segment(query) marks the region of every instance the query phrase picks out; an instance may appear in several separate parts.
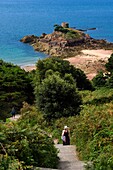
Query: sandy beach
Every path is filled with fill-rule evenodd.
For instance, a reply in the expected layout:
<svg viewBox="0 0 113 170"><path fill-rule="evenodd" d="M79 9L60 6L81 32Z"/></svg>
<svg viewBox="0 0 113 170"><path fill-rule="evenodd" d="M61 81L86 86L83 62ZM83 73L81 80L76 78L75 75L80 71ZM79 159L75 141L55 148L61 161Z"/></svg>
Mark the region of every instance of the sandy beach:
<svg viewBox="0 0 113 170"><path fill-rule="evenodd" d="M104 68L105 63L106 63L113 52L112 50L108 50L100 49L98 50L81 50L82 54L77 56L66 59L67 60L73 65L78 68L79 68L84 71L87 77L91 80L100 70L105 71L105 66Z"/></svg>
<svg viewBox="0 0 113 170"><path fill-rule="evenodd" d="M84 50L80 51L83 53L81 55L77 55L77 56L65 59L66 60L67 60L73 65L78 68L79 68L84 71L86 75L90 80L101 70L105 71L105 70L104 66L106 62L107 62L109 57L110 57L113 52L112 50L107 50L101 49L99 50ZM36 66L34 65L30 66L26 66L20 67L26 71L30 71L36 69Z"/></svg>
<svg viewBox="0 0 113 170"><path fill-rule="evenodd" d="M26 71L28 71L28 72L36 69L36 66L34 65L30 65L32 66L22 66L20 67Z"/></svg>

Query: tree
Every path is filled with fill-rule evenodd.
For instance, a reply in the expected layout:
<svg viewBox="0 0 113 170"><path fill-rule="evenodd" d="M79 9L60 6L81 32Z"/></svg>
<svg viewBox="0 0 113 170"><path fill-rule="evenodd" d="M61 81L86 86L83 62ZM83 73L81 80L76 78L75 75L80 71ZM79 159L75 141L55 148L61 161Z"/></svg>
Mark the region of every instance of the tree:
<svg viewBox="0 0 113 170"><path fill-rule="evenodd" d="M69 32L69 30L65 28L64 28L60 25L55 24L54 27L54 31L56 31L61 32L67 34L65 33Z"/></svg>
<svg viewBox="0 0 113 170"><path fill-rule="evenodd" d="M110 76L107 80L107 81L106 85L111 88L113 88L113 71Z"/></svg>
<svg viewBox="0 0 113 170"><path fill-rule="evenodd" d="M101 87L105 86L107 81L107 77L105 76L104 76L103 72L99 72L92 80L94 87Z"/></svg>
<svg viewBox="0 0 113 170"><path fill-rule="evenodd" d="M91 83L87 78L83 71L77 68L76 68L72 65L70 65L69 61L63 60L59 58L55 58L55 57L53 58L48 58L44 60L39 60L37 63L37 78L40 82L43 81L44 78L46 78L46 73L48 70L52 70L54 72L59 72L60 76L63 78L66 73L71 74L74 79L75 83L76 83L76 87L80 90L92 90L93 88Z"/></svg>
<svg viewBox="0 0 113 170"><path fill-rule="evenodd" d="M106 62L105 66L108 72L112 73L113 71L113 54L111 54L110 59L109 57L107 64Z"/></svg>
<svg viewBox="0 0 113 170"><path fill-rule="evenodd" d="M22 104L23 101L27 101L28 103L32 103L34 99L33 90L33 88L31 84L32 80L29 75L29 73L28 73L23 70L18 66L12 65L14 64L3 62L5 61L0 60L0 119L5 119L5 118L10 116L10 112L12 107L15 106L17 111L18 110L21 108Z"/></svg>
<svg viewBox="0 0 113 170"><path fill-rule="evenodd" d="M81 107L80 107L82 103L81 97L78 93L76 89L76 86L73 79L71 75L67 74L64 77L64 79L61 78L59 74L53 73L53 75L48 75L39 85L37 84L35 88L36 102L37 107L41 110L44 115L44 116L49 122L52 120L62 117L67 117L79 114Z"/></svg>

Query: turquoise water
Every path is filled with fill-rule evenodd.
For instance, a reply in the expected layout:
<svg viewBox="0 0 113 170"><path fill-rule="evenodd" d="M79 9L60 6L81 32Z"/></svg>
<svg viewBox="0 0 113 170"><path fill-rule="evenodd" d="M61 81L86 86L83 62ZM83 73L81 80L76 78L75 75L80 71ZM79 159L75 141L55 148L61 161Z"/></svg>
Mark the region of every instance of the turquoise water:
<svg viewBox="0 0 113 170"><path fill-rule="evenodd" d="M107 41L113 42L113 4L113 0L102 0L99 2L96 0L90 1L92 0L55 0L57 1L49 0L22 0L24 1L18 0L1 0L0 3L0 58L6 61L11 62L15 64L22 65L30 65L35 64L38 59L48 57L42 53L36 52L29 45L21 43L19 40L24 36L29 34L40 35L44 32L47 33L51 33L53 30L53 24L60 24L63 22L69 22L71 27L75 27L83 29L95 27L98 28L94 31L88 31L87 33L91 35L93 38L104 39L109 40Z"/></svg>

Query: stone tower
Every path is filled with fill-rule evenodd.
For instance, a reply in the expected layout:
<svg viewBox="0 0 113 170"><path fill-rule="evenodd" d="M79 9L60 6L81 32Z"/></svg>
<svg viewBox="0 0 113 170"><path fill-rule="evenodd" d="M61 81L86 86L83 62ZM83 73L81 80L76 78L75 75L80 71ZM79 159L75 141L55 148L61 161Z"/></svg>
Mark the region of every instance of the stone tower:
<svg viewBox="0 0 113 170"><path fill-rule="evenodd" d="M64 28L69 28L69 23L65 22L64 22L60 25Z"/></svg>

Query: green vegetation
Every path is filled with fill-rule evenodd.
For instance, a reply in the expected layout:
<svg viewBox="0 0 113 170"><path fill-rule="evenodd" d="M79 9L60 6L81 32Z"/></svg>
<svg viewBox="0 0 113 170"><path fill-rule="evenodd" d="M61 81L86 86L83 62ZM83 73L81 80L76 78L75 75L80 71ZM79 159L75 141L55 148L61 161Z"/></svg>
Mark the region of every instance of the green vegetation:
<svg viewBox="0 0 113 170"><path fill-rule="evenodd" d="M104 169L112 170L113 168L113 143L112 145L113 139L113 89L105 88L101 88L92 92L86 91L82 91L81 93L83 101L83 108L79 116L75 116L67 118L62 118L56 121L55 127L56 126L60 135L61 131L61 128L65 125L69 126L70 127L71 135L71 143L76 145L79 156L81 160L87 161L90 163L87 165L87 169L92 170L106 170Z"/></svg>
<svg viewBox="0 0 113 170"><path fill-rule="evenodd" d="M69 64L69 62L58 58L50 58L40 61L38 61L36 74L34 82L35 86L35 90L36 104L37 106L44 115L44 116L48 122L50 122L61 117L66 117L76 115L80 113L82 102L81 98L77 91L76 86L80 89L92 89L92 86L90 82L86 77L86 76L83 71L80 70Z"/></svg>
<svg viewBox="0 0 113 170"><path fill-rule="evenodd" d="M50 58L43 60L39 60L37 63L37 70L36 75L35 82L41 82L46 78L47 74L53 74L53 72L57 72L60 76L63 79L66 73L67 74L71 74L71 75L73 78L76 84L76 87L80 90L93 90L92 84L91 83L87 78L83 71L77 68L76 68L72 65L70 65L69 61L63 60L59 58L57 58L53 57L55 58Z"/></svg>
<svg viewBox="0 0 113 170"><path fill-rule="evenodd" d="M113 86L113 53L108 60L108 63L105 64L106 69L106 73L105 75L102 71L97 74L93 79L92 81L93 85L95 88L104 87L108 87L112 88Z"/></svg>
<svg viewBox="0 0 113 170"><path fill-rule="evenodd" d="M54 126L58 127L59 131L62 126L62 121L64 126L66 124L71 127L70 128L71 132L71 137L72 135L71 142L74 144L76 144L79 155L79 157L83 160L88 162L86 169L93 170L107 170L105 169L112 170L113 168L113 136L113 88L113 83L112 58L112 54L106 66L106 70L110 72L111 73L104 75L101 71L93 80L93 85L95 86L96 90L92 92L93 91L81 91L80 93L82 97L83 103L83 108L80 113L80 115L75 117L63 118L56 121L56 125Z"/></svg>
<svg viewBox="0 0 113 170"><path fill-rule="evenodd" d="M92 79L94 87L101 87L106 86L107 80L107 76L104 76L103 72L99 72L93 79L93 81Z"/></svg>
<svg viewBox="0 0 113 170"><path fill-rule="evenodd" d="M57 150L54 146L53 139L59 139L59 143L61 141L60 137L63 126L66 125L70 127L71 137L71 144L75 144L77 147L78 155L80 159L88 162L86 169L93 170L113 170L113 77L112 64L111 60L113 55L112 55L108 62L106 70L110 72L105 75L101 72L93 79L92 83L87 79L85 74L79 69L77 69L70 65L68 61L63 60L56 58L51 58L40 61L37 62L37 70L32 73L26 73L18 67L1 61L0 74L1 78L0 80L2 85L0 90L2 103L5 107L8 101L3 99L3 94L7 96L5 89L12 94L13 90L19 89L24 97L23 97L13 101L13 106L15 102L19 109L22 103L24 102L23 108L20 110L21 114L21 118L17 121L11 122L8 118L6 122L0 122L0 170L14 170L18 169L22 170L27 169L33 169L36 167L47 167L56 168L58 163ZM36 106L31 106L23 101L28 101L29 101L29 90L24 91L28 86L32 88L31 83L33 84L35 96ZM8 86L14 83L15 82L16 86ZM6 118L6 109L3 116ZM20 83L19 88L16 82ZM25 83L23 88L21 83ZM12 74L14 75L15 81L14 81ZM20 77L16 75L20 74ZM33 82L32 82L33 76L34 78ZM93 85L95 89L94 91Z"/></svg>
<svg viewBox="0 0 113 170"><path fill-rule="evenodd" d="M57 153L58 153L57 149L54 146L53 142L49 136L49 135L47 131L46 120L45 122L40 112L37 112L35 108L28 105L28 104L24 103L23 109L21 109L21 111L22 117L15 123L16 122L11 122L3 124L4 123L0 123L0 169L3 170L14 170L19 169L23 170L24 169L28 169L30 170L35 168L36 167L41 167L56 168L58 161Z"/></svg>
<svg viewBox="0 0 113 170"><path fill-rule="evenodd" d="M68 28L64 28L61 26L56 24L55 26L54 24L54 31L56 31L61 32L65 34L65 38L68 40L74 40L72 39L76 40L79 40L83 35L84 34L79 32L79 31L72 29Z"/></svg>
<svg viewBox="0 0 113 170"><path fill-rule="evenodd" d="M66 34L69 30L67 28L63 28L62 26L56 24L55 26L54 24L54 31L58 31Z"/></svg>
<svg viewBox="0 0 113 170"><path fill-rule="evenodd" d="M61 117L67 117L75 115L80 113L81 108L80 107L82 104L81 96L78 93L76 89L76 86L73 79L72 80L72 76L68 74L65 75L63 80L59 75L58 75L54 73L51 76L51 74L46 77L40 84L35 87L36 101L37 106L44 115L44 116L48 122L50 122L55 119L57 119Z"/></svg>
<svg viewBox="0 0 113 170"><path fill-rule="evenodd" d="M110 58L109 58L107 63L105 64L107 71L111 72L109 73L113 72L113 54L111 54Z"/></svg>
<svg viewBox="0 0 113 170"><path fill-rule="evenodd" d="M23 101L27 101L29 103L33 103L34 98L32 85L31 84L31 80L32 80L27 72L26 72L19 67L9 63L3 62L1 59L0 62L0 119L4 119L3 120L7 117L10 117L11 108L14 106L15 106L17 112L22 107L22 103Z"/></svg>
<svg viewBox="0 0 113 170"><path fill-rule="evenodd" d="M113 119L113 115L112 111L113 107L113 99L112 95L113 93L113 89L101 88L100 89L93 92L88 95L84 99L84 108L81 113L80 122L78 122L76 129L76 143L80 152L82 158L86 159L84 160L92 161L94 166L92 169L100 170L109 169L109 170L113 169L113 158L112 160L113 147L112 143L113 139L112 130L113 132L113 127L112 123ZM90 102L86 99L90 98ZM85 146L83 151L82 147Z"/></svg>

